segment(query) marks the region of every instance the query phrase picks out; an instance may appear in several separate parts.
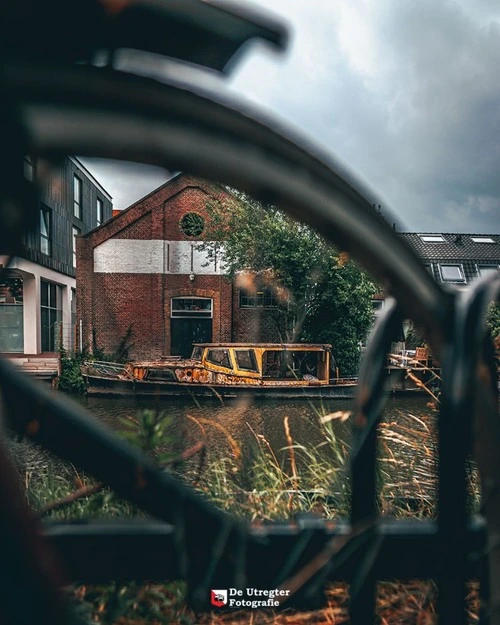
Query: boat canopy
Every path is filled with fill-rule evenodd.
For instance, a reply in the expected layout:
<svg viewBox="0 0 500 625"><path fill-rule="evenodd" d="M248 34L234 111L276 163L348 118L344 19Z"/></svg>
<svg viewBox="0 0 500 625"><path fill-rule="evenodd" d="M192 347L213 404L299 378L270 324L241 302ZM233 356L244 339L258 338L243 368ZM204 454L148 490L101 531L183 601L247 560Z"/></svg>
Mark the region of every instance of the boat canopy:
<svg viewBox="0 0 500 625"><path fill-rule="evenodd" d="M330 357L331 344L305 344L261 343L257 344L241 343L200 343L194 345L191 360L200 362L202 366L211 371L250 378L256 378L280 380L306 380L311 382L328 383L329 379Z"/></svg>

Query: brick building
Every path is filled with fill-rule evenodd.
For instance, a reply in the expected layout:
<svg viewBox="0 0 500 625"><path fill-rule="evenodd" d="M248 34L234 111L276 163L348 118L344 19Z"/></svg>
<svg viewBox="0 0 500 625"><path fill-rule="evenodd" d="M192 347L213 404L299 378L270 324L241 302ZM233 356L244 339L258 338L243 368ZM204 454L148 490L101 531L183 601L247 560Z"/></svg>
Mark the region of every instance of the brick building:
<svg viewBox="0 0 500 625"><path fill-rule="evenodd" d="M271 316L277 302L269 289L248 290L237 280L234 284L223 275L220 258L209 259L207 252L199 249L207 216L206 206L209 202L226 200L237 201L224 187L179 173L166 183L120 213L107 223L77 240L77 316L82 328L83 343L93 349L97 346L112 354L130 327L131 358L151 358L169 355L190 355L192 342L263 341L279 340Z"/></svg>

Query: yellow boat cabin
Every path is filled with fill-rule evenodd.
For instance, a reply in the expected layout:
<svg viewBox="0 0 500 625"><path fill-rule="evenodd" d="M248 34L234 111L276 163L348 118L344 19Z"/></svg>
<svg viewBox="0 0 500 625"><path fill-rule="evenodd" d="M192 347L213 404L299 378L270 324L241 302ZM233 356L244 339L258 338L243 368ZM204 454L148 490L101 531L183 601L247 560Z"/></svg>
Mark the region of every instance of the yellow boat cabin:
<svg viewBox="0 0 500 625"><path fill-rule="evenodd" d="M126 365L127 372L137 380L174 381L191 384L200 384L266 386L284 385L289 386L302 386L328 384L330 375L330 356L331 346L327 344L316 345L306 344L285 344L204 343L195 345L190 359L171 357L156 361L131 362Z"/></svg>

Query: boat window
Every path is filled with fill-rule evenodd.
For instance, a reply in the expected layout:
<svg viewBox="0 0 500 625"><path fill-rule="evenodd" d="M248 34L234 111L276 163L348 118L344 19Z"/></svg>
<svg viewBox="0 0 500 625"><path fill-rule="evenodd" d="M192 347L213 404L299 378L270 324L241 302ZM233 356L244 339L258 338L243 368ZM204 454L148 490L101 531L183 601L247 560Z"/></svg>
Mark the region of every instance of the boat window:
<svg viewBox="0 0 500 625"><path fill-rule="evenodd" d="M324 370L325 368L326 357L325 352L311 351L287 351L269 350L264 352L262 361L263 373L263 377L282 379L316 379L319 377L323 378L325 374Z"/></svg>
<svg viewBox="0 0 500 625"><path fill-rule="evenodd" d="M207 357L207 361L222 367L232 368L230 363L228 351L223 349L212 349L208 351Z"/></svg>
<svg viewBox="0 0 500 625"><path fill-rule="evenodd" d="M198 347L194 347L191 357L191 359L201 361L202 356L202 352L203 352L202 348L197 346Z"/></svg>
<svg viewBox="0 0 500 625"><path fill-rule="evenodd" d="M150 369L145 377L149 381L176 381L175 375L173 369Z"/></svg>
<svg viewBox="0 0 500 625"><path fill-rule="evenodd" d="M254 350L248 349L250 350L235 350L236 361L239 369L244 370L258 372L258 368Z"/></svg>

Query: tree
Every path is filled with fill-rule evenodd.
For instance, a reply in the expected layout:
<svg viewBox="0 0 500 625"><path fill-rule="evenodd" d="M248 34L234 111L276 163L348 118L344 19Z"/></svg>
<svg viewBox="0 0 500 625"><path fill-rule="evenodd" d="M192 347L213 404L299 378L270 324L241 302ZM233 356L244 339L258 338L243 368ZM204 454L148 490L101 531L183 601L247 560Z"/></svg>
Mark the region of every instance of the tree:
<svg viewBox="0 0 500 625"><path fill-rule="evenodd" d="M276 291L277 306L271 311L282 342L311 342L332 343L335 357L343 375L355 373L359 358L359 344L364 341L373 321L371 299L376 289L372 281L349 258L345 252L338 252L312 229L290 218L281 210L272 206L264 206L245 195L233 192L232 200L208 203L205 239L220 242L201 244L211 257L218 254L222 246L226 274L247 290L255 290L270 286Z"/></svg>
<svg viewBox="0 0 500 625"><path fill-rule="evenodd" d="M487 323L493 339L500 340L500 304L496 303L492 303L489 308L487 318Z"/></svg>
<svg viewBox="0 0 500 625"><path fill-rule="evenodd" d="M500 375L500 304L497 302L492 302L489 307L487 317L487 324L492 337L494 346L497 371Z"/></svg>

